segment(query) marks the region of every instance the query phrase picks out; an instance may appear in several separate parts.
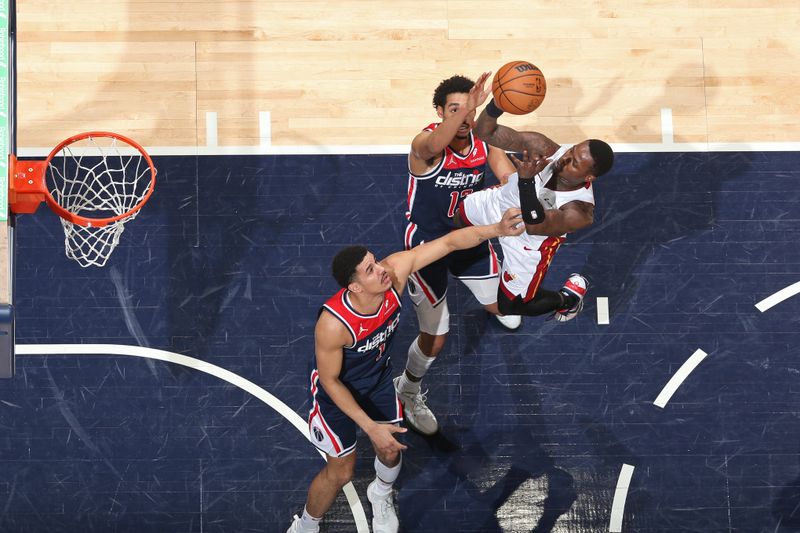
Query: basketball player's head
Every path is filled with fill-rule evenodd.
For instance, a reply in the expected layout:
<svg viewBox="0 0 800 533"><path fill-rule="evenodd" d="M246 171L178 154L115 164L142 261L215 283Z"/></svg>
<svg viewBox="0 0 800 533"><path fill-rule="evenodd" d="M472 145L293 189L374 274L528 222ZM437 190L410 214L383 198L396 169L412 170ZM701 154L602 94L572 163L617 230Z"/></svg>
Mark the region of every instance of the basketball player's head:
<svg viewBox="0 0 800 533"><path fill-rule="evenodd" d="M574 145L555 162L554 175L560 183L572 188L577 188L595 180L606 173L612 168L614 160L614 153L612 149L606 142L596 139L590 139Z"/></svg>
<svg viewBox="0 0 800 533"><path fill-rule="evenodd" d="M341 287L345 288L354 293L377 294L383 293L391 287L392 282L386 270L364 246L357 245L345 247L334 256L332 263L332 274Z"/></svg>
<svg viewBox="0 0 800 533"><path fill-rule="evenodd" d="M443 119L458 112L459 108L466 105L468 94L474 85L474 82L468 78L460 75L456 75L444 80L437 87L433 96L433 104L438 116ZM456 138L468 139L469 133L474 126L475 110L467 115L456 133Z"/></svg>

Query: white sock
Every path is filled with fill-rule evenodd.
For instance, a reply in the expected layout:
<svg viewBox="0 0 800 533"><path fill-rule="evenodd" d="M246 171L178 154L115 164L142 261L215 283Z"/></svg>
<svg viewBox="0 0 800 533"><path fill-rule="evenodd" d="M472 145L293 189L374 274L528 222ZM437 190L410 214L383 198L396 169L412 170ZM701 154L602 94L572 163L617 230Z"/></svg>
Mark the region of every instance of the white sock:
<svg viewBox="0 0 800 533"><path fill-rule="evenodd" d="M417 381L418 382L411 381L407 376L405 372L403 372L400 377L398 384L398 391L413 394L417 394L420 390L421 382Z"/></svg>
<svg viewBox="0 0 800 533"><path fill-rule="evenodd" d="M303 513L301 519L301 528L303 531L316 532L319 530L319 523L322 518L316 518L310 515L304 507Z"/></svg>
<svg viewBox="0 0 800 533"><path fill-rule="evenodd" d="M402 454L397 465L393 467L389 467L385 465L376 457L374 463L376 474L375 492L380 496L384 496L391 493L393 484L397 478L401 469L402 463Z"/></svg>

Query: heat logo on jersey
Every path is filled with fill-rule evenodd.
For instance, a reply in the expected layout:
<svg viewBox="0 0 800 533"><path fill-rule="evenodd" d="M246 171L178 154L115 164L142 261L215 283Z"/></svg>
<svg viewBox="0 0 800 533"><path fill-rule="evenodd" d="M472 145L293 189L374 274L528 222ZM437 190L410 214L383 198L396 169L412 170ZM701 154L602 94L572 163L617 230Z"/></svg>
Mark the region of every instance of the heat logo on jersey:
<svg viewBox="0 0 800 533"><path fill-rule="evenodd" d="M461 170L451 171L437 177L435 182L436 186L456 188L461 187L473 187L478 183L482 182L484 173L476 169L474 170Z"/></svg>
<svg viewBox="0 0 800 533"><path fill-rule="evenodd" d="M367 341L367 343L359 347L357 351L360 353L369 351L383 344L393 333L399 324L400 316L398 315L391 323L387 324L385 329L380 332Z"/></svg>

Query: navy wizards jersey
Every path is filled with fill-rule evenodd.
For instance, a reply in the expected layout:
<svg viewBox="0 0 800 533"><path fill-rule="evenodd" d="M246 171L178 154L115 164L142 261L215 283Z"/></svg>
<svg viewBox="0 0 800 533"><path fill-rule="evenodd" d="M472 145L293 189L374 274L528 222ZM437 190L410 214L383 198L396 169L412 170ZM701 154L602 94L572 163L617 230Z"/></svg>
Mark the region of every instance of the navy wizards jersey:
<svg viewBox="0 0 800 533"><path fill-rule="evenodd" d="M431 171L423 175L415 175L409 170L408 195L408 208L407 217L431 239L445 234L454 229L452 217L461 201L472 192L483 189L485 185L485 171L489 145L478 139L470 132L469 137L470 143L468 152L464 155L454 151L448 146L444 149L441 161ZM425 127L423 131L431 131L438 127L438 122Z"/></svg>
<svg viewBox="0 0 800 533"><path fill-rule="evenodd" d="M344 357L339 379L350 391L359 395L368 393L390 369L388 350L400 320L401 299L393 287L385 291L383 304L377 312L370 315L363 315L357 312L349 301L349 291L343 288L324 304L322 310L328 311L343 323L350 333L354 342L342 348ZM318 388L314 395L329 398L322 387L318 387L318 373L316 367L312 372L312 388Z"/></svg>

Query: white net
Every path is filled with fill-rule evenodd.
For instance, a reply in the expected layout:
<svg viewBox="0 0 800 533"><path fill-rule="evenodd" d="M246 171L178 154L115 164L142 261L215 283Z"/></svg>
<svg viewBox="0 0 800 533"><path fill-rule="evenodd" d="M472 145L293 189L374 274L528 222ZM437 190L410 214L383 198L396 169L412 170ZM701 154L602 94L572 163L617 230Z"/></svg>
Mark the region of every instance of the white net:
<svg viewBox="0 0 800 533"><path fill-rule="evenodd" d="M93 266L103 267L118 244L127 223L136 218L140 206L146 199L153 186L154 172L143 153L123 140L112 136L92 135L62 147L50 161L46 174L46 185L55 202L68 213L74 217L59 213L64 231L66 255L84 267ZM107 220L116 217L123 217L112 221Z"/></svg>

